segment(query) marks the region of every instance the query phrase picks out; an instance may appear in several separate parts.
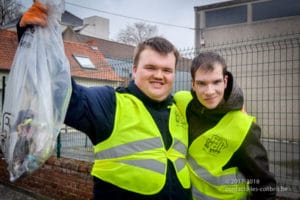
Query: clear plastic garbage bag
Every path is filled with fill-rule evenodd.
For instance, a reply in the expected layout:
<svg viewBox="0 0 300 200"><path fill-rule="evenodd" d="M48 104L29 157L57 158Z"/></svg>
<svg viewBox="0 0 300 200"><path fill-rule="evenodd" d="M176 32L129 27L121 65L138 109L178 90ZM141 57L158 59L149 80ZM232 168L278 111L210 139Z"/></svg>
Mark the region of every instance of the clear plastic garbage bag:
<svg viewBox="0 0 300 200"><path fill-rule="evenodd" d="M1 148L8 165L8 170L10 174L10 180L13 181L20 177L29 174L40 167L51 155L55 146L58 134L63 125L67 107L70 99L71 89L70 66L68 61L65 55L59 21L64 10L64 0L39 0L48 6L48 26L28 28L22 38L17 49L5 91L5 99L2 114L0 140Z"/></svg>

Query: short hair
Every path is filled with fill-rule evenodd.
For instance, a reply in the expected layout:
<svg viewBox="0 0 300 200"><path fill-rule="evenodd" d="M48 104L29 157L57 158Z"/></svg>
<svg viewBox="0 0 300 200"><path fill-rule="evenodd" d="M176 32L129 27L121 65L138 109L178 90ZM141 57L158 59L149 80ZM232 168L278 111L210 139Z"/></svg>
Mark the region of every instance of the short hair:
<svg viewBox="0 0 300 200"><path fill-rule="evenodd" d="M222 66L223 70L223 75L224 77L227 72L227 65L223 57L222 58L219 54L212 52L205 52L201 53L192 60L191 68L191 72L192 80L194 80L196 71L200 68L207 71L211 71L214 69L214 65L217 63L218 63Z"/></svg>
<svg viewBox="0 0 300 200"><path fill-rule="evenodd" d="M162 37L152 37L138 44L134 52L133 64L136 65L138 64L141 52L147 48L150 48L155 51L161 54L165 54L172 53L173 51L176 60L175 61L175 65L177 64L179 57L179 52L176 48L171 42L166 39Z"/></svg>

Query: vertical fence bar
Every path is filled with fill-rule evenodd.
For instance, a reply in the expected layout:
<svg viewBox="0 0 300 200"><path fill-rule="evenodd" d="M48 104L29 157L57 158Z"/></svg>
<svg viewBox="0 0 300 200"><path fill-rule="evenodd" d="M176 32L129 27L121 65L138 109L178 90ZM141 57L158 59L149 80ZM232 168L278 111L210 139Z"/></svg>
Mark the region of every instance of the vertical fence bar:
<svg viewBox="0 0 300 200"><path fill-rule="evenodd" d="M4 75L2 78L2 103L1 101L2 105L1 106L1 110L3 110L4 101L5 95L6 81L5 82L6 77Z"/></svg>
<svg viewBox="0 0 300 200"><path fill-rule="evenodd" d="M61 156L61 146L62 148L61 140L61 132L59 132L57 139L57 158L60 158Z"/></svg>
<svg viewBox="0 0 300 200"><path fill-rule="evenodd" d="M85 139L85 145L84 145L86 149L88 142L88 136L86 134Z"/></svg>

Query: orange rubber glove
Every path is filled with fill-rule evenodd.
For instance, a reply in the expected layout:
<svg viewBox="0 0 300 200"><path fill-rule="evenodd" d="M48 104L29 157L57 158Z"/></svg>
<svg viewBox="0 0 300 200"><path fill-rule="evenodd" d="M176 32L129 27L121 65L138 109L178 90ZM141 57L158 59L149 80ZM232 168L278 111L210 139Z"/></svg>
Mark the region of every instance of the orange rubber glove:
<svg viewBox="0 0 300 200"><path fill-rule="evenodd" d="M45 4L38 2L34 2L33 4L23 15L20 22L20 27L24 27L28 25L34 25L43 26L43 27L47 25L47 12L48 10Z"/></svg>

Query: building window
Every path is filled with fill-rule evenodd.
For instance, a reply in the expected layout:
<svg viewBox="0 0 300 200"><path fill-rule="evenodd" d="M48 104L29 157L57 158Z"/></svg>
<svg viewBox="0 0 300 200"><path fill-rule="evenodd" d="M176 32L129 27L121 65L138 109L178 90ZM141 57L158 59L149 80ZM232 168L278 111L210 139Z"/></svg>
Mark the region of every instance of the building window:
<svg viewBox="0 0 300 200"><path fill-rule="evenodd" d="M253 3L252 7L253 13L253 21L263 20L267 19L284 17L300 15L300 1L298 0L273 0L271 1L261 2L257 3Z"/></svg>
<svg viewBox="0 0 300 200"><path fill-rule="evenodd" d="M74 55L73 56L82 68L89 69L96 69L95 65L92 62L89 58L89 57Z"/></svg>
<svg viewBox="0 0 300 200"><path fill-rule="evenodd" d="M211 27L225 25L235 24L242 23L246 23L247 21L247 5L240 5L242 6L238 6L220 9L216 10L206 11L205 14L206 23L206 27Z"/></svg>

